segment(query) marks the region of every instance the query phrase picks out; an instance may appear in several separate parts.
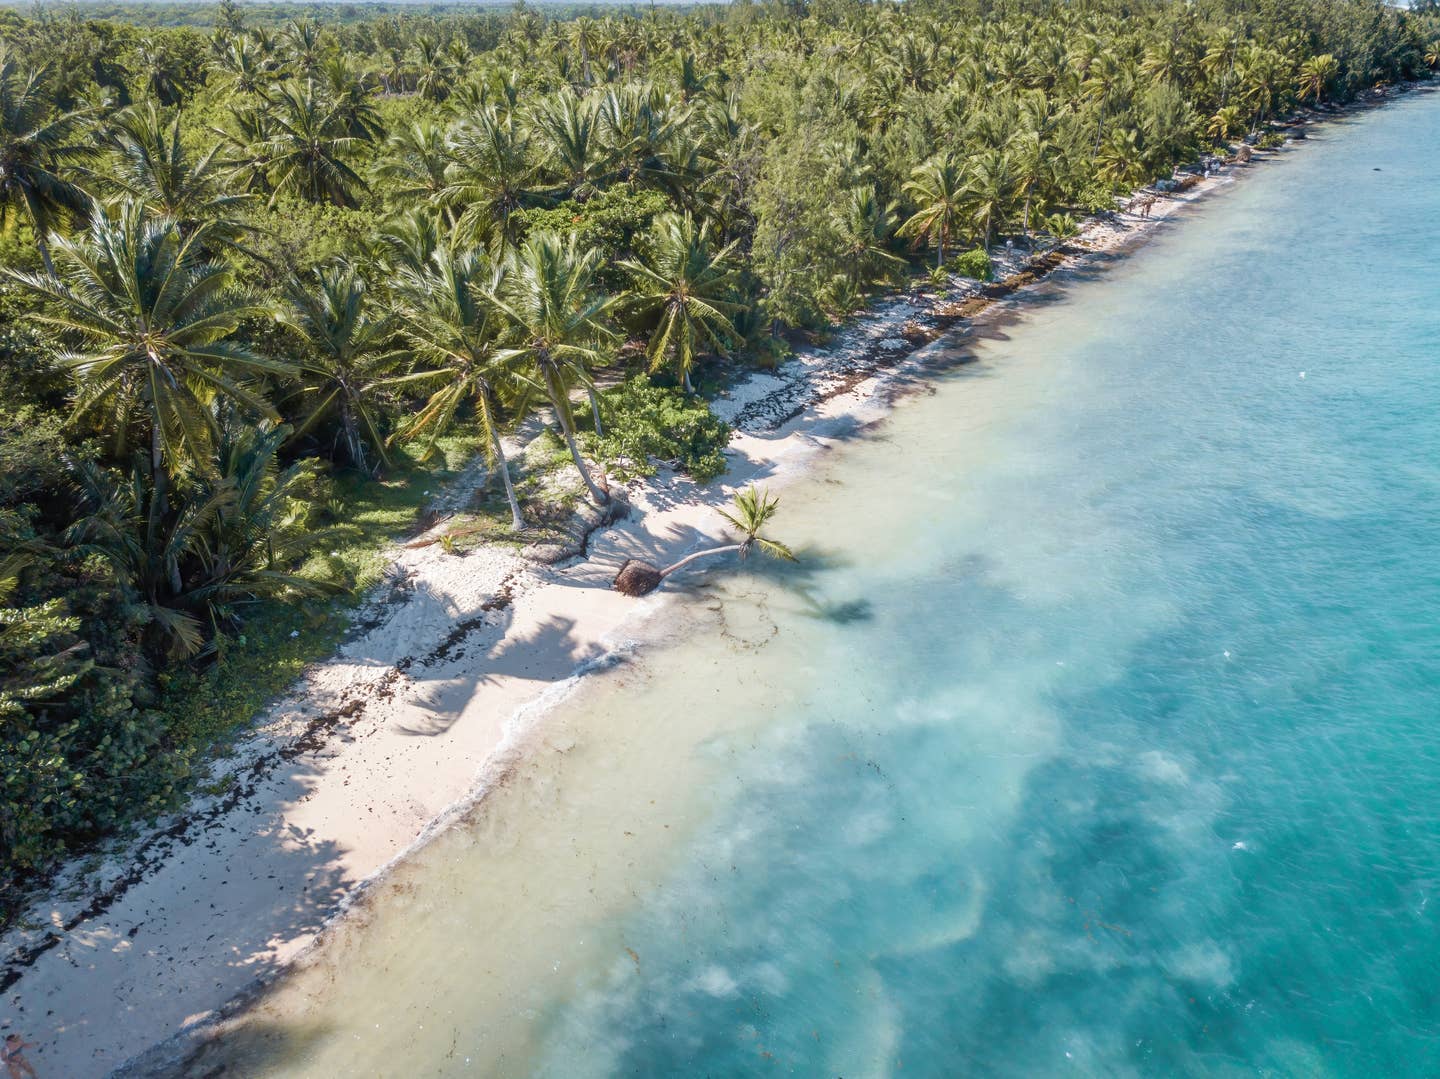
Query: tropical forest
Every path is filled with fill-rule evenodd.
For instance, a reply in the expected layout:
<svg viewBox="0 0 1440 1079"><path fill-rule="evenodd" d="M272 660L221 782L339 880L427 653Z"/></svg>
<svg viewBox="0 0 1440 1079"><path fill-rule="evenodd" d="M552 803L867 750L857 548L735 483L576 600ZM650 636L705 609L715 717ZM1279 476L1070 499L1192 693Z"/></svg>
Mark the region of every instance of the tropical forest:
<svg viewBox="0 0 1440 1079"><path fill-rule="evenodd" d="M174 808L207 784L207 765L303 667L334 649L360 599L382 579L386 548L413 535L446 482L480 461L487 491L464 542L525 544L541 541L580 506L603 512L627 479L668 461L703 483L723 473L729 430L706 403L746 371L774 366L895 288L989 274L993 251L1063 243L1083 220L1207 157L1230 158L1298 109L1330 110L1377 86L1424 78L1440 58L1440 19L1432 7L1397 8L1374 0L821 0L646 8L248 5L220 3L0 10L0 776L0 905L7 910L65 859Z"/></svg>

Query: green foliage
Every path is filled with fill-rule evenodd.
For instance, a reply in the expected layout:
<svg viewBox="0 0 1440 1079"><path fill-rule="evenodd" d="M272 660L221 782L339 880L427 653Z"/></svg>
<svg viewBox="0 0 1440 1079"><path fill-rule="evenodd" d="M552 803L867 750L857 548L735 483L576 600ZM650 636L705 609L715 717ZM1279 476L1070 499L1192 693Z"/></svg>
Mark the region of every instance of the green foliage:
<svg viewBox="0 0 1440 1079"><path fill-rule="evenodd" d="M952 272L980 281L990 281L993 276L993 266L988 253L982 248L977 248L955 255L947 265Z"/></svg>
<svg viewBox="0 0 1440 1079"><path fill-rule="evenodd" d="M621 184L583 201L569 200L549 209L531 209L520 211L525 231L546 231L573 236L578 247L599 251L605 262L633 253L636 238L649 229L655 217L672 209L672 205L662 192L647 188L636 190Z"/></svg>
<svg viewBox="0 0 1440 1079"><path fill-rule="evenodd" d="M1284 145L1287 140L1285 133L1280 131L1271 131L1264 134L1257 140L1256 145L1258 149L1265 150L1269 150L1278 148Z"/></svg>
<svg viewBox="0 0 1440 1079"><path fill-rule="evenodd" d="M1011 235L1073 236L1079 217L1192 160L1201 147L1259 133L1297 104L1338 101L1440 64L1440 17L1432 0L1402 9L1375 1L1097 0L1012 6L941 0L606 9L246 4L99 4L0 11L0 545L7 557L0 608L1 873L19 882L66 851L175 802L197 762L338 639L340 609L380 573L383 551L463 453L485 452L508 491L514 537L523 524L503 444L528 416L544 415L554 428L535 452L589 471L575 432L589 424L596 372L625 354L683 381L709 353L764 367L785 358L800 328L821 329L924 262L939 283L956 273L989 278L985 249ZM637 377L599 396L605 436L585 435L592 458L636 473L671 459L702 480L722 472L728 431L698 400ZM520 492L541 530L550 518L534 487Z"/></svg>
<svg viewBox="0 0 1440 1079"><path fill-rule="evenodd" d="M656 461L673 463L701 484L721 475L728 466L723 452L730 439L730 428L710 411L708 405L673 388L653 385L643 374L601 394L604 438L587 435L587 445L598 459L633 475L653 475Z"/></svg>

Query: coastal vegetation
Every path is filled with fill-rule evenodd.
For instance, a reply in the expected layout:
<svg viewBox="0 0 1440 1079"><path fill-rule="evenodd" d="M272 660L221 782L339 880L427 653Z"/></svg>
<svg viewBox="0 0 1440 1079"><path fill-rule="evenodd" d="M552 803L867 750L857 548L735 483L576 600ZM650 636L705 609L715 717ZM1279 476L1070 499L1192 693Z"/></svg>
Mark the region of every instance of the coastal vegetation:
<svg viewBox="0 0 1440 1079"><path fill-rule="evenodd" d="M989 278L994 246L1068 236L1076 219L1208 152L1223 154L1296 106L1341 103L1374 85L1424 76L1440 57L1440 18L1432 5L1402 10L1371 0L1223 0L1001 4L968 0L833 0L602 13L521 7L499 11L250 8L228 1L156 26L172 8L109 7L110 18L0 11L0 719L2 906L72 851L181 800L208 752L342 631L345 606L377 579L383 545L417 523L431 493L471 454L484 454L498 502L495 533L523 541L556 492L535 470L572 478L575 497L607 504L610 477L647 473L659 457L705 481L720 473L728 429L707 410L703 395L746 366L770 365L883 290L922 272ZM750 491L732 523L761 549L775 500ZM513 449L538 434L558 449L517 459Z"/></svg>

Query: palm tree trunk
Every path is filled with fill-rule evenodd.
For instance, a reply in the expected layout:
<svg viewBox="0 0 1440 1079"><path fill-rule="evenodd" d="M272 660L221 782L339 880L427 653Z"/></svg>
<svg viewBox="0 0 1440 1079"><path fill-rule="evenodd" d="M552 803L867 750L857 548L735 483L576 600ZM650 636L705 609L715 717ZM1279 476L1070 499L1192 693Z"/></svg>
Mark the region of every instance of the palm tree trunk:
<svg viewBox="0 0 1440 1079"><path fill-rule="evenodd" d="M580 453L566 412L556 402L556 408L563 436L573 460L595 504L601 506L608 504L609 498L595 483Z"/></svg>
<svg viewBox="0 0 1440 1079"><path fill-rule="evenodd" d="M357 426L348 400L342 400L341 409L342 427L351 464L362 472L366 470L365 457Z"/></svg>
<svg viewBox="0 0 1440 1079"><path fill-rule="evenodd" d="M36 244L42 259L47 275L53 280L56 276L48 242L43 230L37 226L35 232Z"/></svg>
<svg viewBox="0 0 1440 1079"><path fill-rule="evenodd" d="M593 388L587 388L587 393L591 407L594 425L595 433L597 437L604 438L604 433L599 400L598 395Z"/></svg>
<svg viewBox="0 0 1440 1079"><path fill-rule="evenodd" d="M706 549L692 553L660 571L660 575L662 579L682 569L696 560L706 557L738 551L742 549L743 544L731 544L718 547Z"/></svg>
<svg viewBox="0 0 1440 1079"><path fill-rule="evenodd" d="M152 424L151 441L151 453L152 467L151 480L155 492L154 496L159 518L163 521L168 514L168 477L163 466L162 438L158 421ZM183 590L183 584L179 570L178 559L170 559L168 567L168 581L174 595L179 596Z"/></svg>
<svg viewBox="0 0 1440 1079"><path fill-rule="evenodd" d="M491 433L493 449L506 494L507 499L512 515L512 530L517 532L525 530L526 526L520 511L517 499L509 471L508 464L498 432L492 425Z"/></svg>

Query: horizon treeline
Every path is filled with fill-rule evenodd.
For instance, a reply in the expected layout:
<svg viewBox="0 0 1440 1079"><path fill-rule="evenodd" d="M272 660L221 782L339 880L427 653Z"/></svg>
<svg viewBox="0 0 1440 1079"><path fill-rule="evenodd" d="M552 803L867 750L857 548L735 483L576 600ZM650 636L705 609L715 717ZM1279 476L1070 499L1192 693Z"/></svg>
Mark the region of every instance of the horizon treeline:
<svg viewBox="0 0 1440 1079"><path fill-rule="evenodd" d="M490 460L512 529L527 525L533 507L515 491L502 437L537 416L596 503L608 497L594 466L608 437L632 447L691 445L695 471L715 472L725 432L696 396L718 365L774 364L799 332L822 330L918 272L984 274L992 245L1055 243L1119 196L1264 129L1299 103L1343 102L1374 85L1424 76L1437 61L1437 17L1368 0L985 2L816 0L558 18L545 9L300 16L277 27L229 1L215 9L213 30L144 27L117 21L0 11L0 761L0 858L5 902L71 850L176 804L217 732L190 719L214 678L275 610L353 593L357 579L334 554L353 524L339 491L379 491L445 434L463 431ZM621 386L598 392L598 371Z"/></svg>

